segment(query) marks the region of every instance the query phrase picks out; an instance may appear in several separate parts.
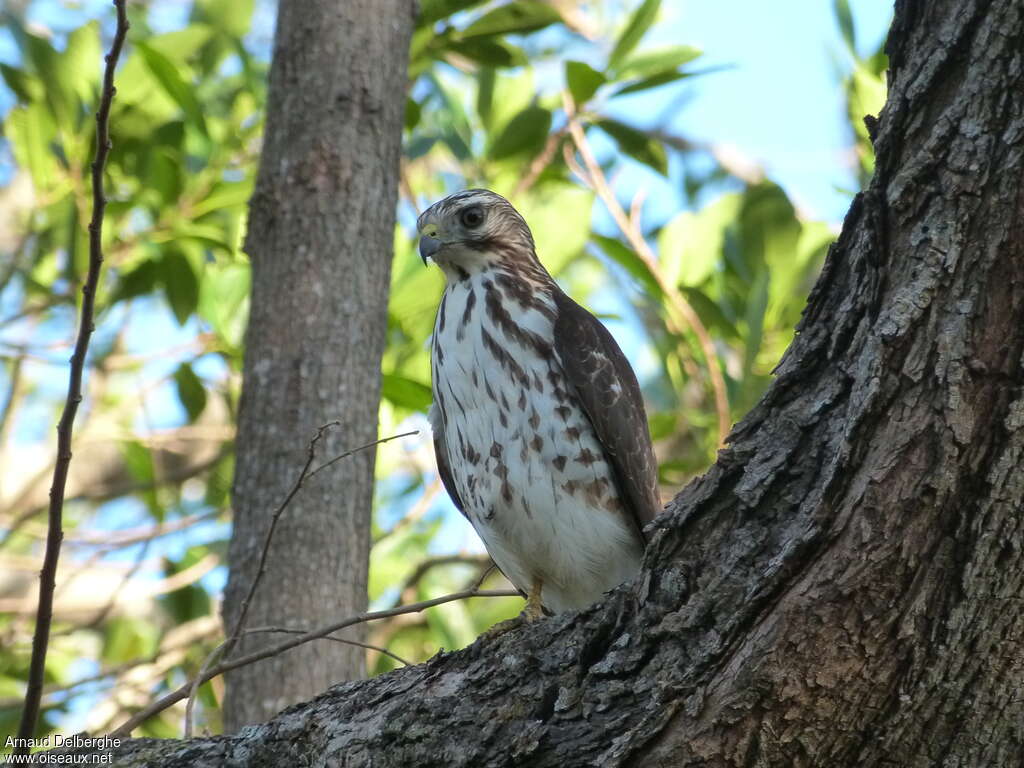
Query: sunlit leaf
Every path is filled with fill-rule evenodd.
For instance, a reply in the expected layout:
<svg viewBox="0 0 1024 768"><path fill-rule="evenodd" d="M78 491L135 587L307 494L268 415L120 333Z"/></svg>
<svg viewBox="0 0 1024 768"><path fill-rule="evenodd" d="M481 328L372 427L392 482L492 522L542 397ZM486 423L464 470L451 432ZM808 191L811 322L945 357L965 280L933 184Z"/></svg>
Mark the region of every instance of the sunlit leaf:
<svg viewBox="0 0 1024 768"><path fill-rule="evenodd" d="M75 104L75 97L70 82L70 75L61 64L60 56L49 41L29 33L26 37L26 51L33 66L45 84L45 99L57 127L63 126L69 129L73 127L72 117Z"/></svg>
<svg viewBox="0 0 1024 768"><path fill-rule="evenodd" d="M491 10L460 33L463 39L511 33L524 34L538 30L562 20L560 14L553 6L534 0L516 0Z"/></svg>
<svg viewBox="0 0 1024 768"><path fill-rule="evenodd" d="M678 214L663 227L658 238L659 256L663 273L673 285L697 286L704 282L714 269L721 257L725 229L738 215L741 200L739 195L727 194L696 212L685 211Z"/></svg>
<svg viewBox="0 0 1024 768"><path fill-rule="evenodd" d="M99 26L97 22L92 22L75 29L69 34L66 48L61 57L61 64L67 70L70 87L84 104L88 104L94 100L98 90L99 80L103 57L99 34Z"/></svg>
<svg viewBox="0 0 1024 768"><path fill-rule="evenodd" d="M150 657L156 650L160 635L157 625L148 619L140 617L117 616L106 622L101 659L111 665L128 662L132 662Z"/></svg>
<svg viewBox="0 0 1024 768"><path fill-rule="evenodd" d="M253 10L254 0L202 0L195 3L195 14L197 18L224 32L233 37L242 37L249 31Z"/></svg>
<svg viewBox="0 0 1024 768"><path fill-rule="evenodd" d="M699 57L702 53L701 49L692 46L676 45L642 51L623 61L616 71L616 76L621 79L630 78L644 78L675 73L679 67Z"/></svg>
<svg viewBox="0 0 1024 768"><path fill-rule="evenodd" d="M248 299L250 283L250 269L247 263L207 265L200 286L199 313L207 321L223 342L233 348L240 348L248 314Z"/></svg>
<svg viewBox="0 0 1024 768"><path fill-rule="evenodd" d="M432 394L429 386L417 381L393 374L382 374L382 395L396 406L415 411L426 411L432 402Z"/></svg>
<svg viewBox="0 0 1024 768"><path fill-rule="evenodd" d="M245 205L252 193L252 180L236 182L222 181L213 186L208 195L192 207L192 215L197 218L213 211L228 207Z"/></svg>
<svg viewBox="0 0 1024 768"><path fill-rule="evenodd" d="M586 63L577 61L566 61L565 70L566 81L574 101L578 105L583 105L593 97L599 87L607 82L605 75L595 70Z"/></svg>
<svg viewBox="0 0 1024 768"><path fill-rule="evenodd" d="M609 63L612 68L617 68L628 55L632 52L654 22L660 7L660 0L643 0L626 25L616 42L609 59Z"/></svg>
<svg viewBox="0 0 1024 768"><path fill-rule="evenodd" d="M589 238L593 204L593 192L575 185L553 183L539 189L519 202L519 210L530 224L541 260L552 274L559 275L569 262L582 252Z"/></svg>
<svg viewBox="0 0 1024 768"><path fill-rule="evenodd" d="M192 123L204 133L207 132L205 121L201 108L191 85L187 83L175 64L151 45L140 42L135 45L153 75L163 88L167 94L184 112Z"/></svg>
<svg viewBox="0 0 1024 768"><path fill-rule="evenodd" d="M54 139L55 127L53 119L45 104L37 102L12 109L7 115L4 126L4 131L11 144L12 151L18 164L29 171L35 184L38 189L48 189L53 183L56 170L55 158L49 148L49 143Z"/></svg>

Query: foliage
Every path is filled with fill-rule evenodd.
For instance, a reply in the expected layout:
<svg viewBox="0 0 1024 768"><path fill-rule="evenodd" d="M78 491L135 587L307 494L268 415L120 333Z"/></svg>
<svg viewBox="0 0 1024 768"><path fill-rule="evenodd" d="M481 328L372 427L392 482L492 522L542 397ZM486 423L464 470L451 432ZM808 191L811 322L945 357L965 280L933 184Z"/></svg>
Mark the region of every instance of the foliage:
<svg viewBox="0 0 1024 768"><path fill-rule="evenodd" d="M684 88L702 54L691 46L654 47L644 42L659 16L659 0L638 1L623 21L599 18L587 29L559 3L424 0L412 42L400 203L383 372L382 435L393 434L408 420L422 427L430 399L427 342L442 285L440 271L419 264L411 225L417 209L462 186L486 186L510 197L532 225L542 260L576 298L603 312L629 349L651 361L641 372L667 494L709 463L719 442L707 367L718 366L726 379L731 419L739 418L763 391L791 333L832 232L824 223L803 220L780 186L761 178L741 178L663 127L622 118L659 88ZM259 147L268 60L250 31L253 3L196 0L183 26L159 32L145 9L134 6L128 57L117 76L100 310L66 513L68 535L58 587L56 631L46 673L54 689L44 700L43 732L63 722L100 730L195 671L217 640L216 596L223 582L234 425L249 286L249 264L240 249ZM47 38L8 12L21 61L0 66L0 75L16 102L3 119L3 136L16 168L0 190L0 207L12 226L0 235L0 352L10 396L0 403L1 559L12 572L0 625L0 719L14 719L25 676L31 627L29 578L37 567L52 446L47 425L55 421L86 255L87 181L103 34L96 20ZM382 447L369 594L374 605L421 599L464 587L482 573L481 551L440 491L427 440ZM608 174L625 167L678 188L685 211L639 227L660 256L654 266L641 260L577 172L563 88ZM411 661L469 642L487 626L518 611L512 600L446 604L417 619L381 623L370 640ZM693 329L666 330L665 287L690 302L714 340L716 359L702 358ZM851 118L876 102L884 59L878 54L857 64L846 85ZM220 683L200 690L206 719L216 724ZM142 729L150 735L173 735L178 720L157 718ZM371 651L371 671L390 670L395 660ZM870 147L858 132L864 174L870 173ZM684 171L698 153L709 172ZM853 25L843 24L853 52Z"/></svg>

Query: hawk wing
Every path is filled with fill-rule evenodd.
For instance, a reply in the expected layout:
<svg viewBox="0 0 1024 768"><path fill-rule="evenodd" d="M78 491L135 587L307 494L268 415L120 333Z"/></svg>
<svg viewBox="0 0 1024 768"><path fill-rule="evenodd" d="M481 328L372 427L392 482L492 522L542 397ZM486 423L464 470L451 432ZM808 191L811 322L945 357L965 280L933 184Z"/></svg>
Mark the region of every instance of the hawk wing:
<svg viewBox="0 0 1024 768"><path fill-rule="evenodd" d="M661 504L657 486L657 465L654 457L640 389L634 372L609 331L592 315L559 289L554 294L557 313L554 331L555 349L566 377L591 423L612 470L620 497L640 530L661 510Z"/></svg>
<svg viewBox="0 0 1024 768"><path fill-rule="evenodd" d="M431 425L433 437L433 444L437 468L443 485L455 505L461 513L469 519L465 511L464 505L458 494L448 462L448 456L446 448L443 423L439 409L436 403L432 403L428 415L428 419Z"/></svg>

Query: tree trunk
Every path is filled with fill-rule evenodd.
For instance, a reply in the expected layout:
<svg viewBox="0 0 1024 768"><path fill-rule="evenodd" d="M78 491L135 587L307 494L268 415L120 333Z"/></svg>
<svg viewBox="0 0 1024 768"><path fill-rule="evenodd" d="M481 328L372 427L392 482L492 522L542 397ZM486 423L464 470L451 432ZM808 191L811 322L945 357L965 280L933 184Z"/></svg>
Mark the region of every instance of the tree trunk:
<svg viewBox="0 0 1024 768"><path fill-rule="evenodd" d="M868 191L856 199L805 311L798 334L764 399L738 427L708 474L686 488L654 523L644 572L597 607L544 621L372 680L342 685L238 737L124 744L115 752L165 766L247 765L444 766L902 766L1019 767L1024 749L1024 527L1024 7L1019 0L901 0L890 39L891 95L876 132L877 172Z"/></svg>
<svg viewBox="0 0 1024 768"><path fill-rule="evenodd" d="M380 362L384 343L409 42L415 18L406 0L312 0L280 3L269 86L267 121L257 184L251 204L246 249L252 260L253 284L238 435L229 582L225 597L225 624L230 633L239 615L240 605L254 577L272 511L283 501L304 463L310 439L319 425L339 420L317 447L322 459L376 439ZM374 451L365 451L317 475L288 508L277 527L266 570L248 615L247 626L313 626L328 616L353 613L365 608L374 463ZM331 683L364 675L364 650L325 641L229 674L224 709L227 731L267 719L283 707L314 695ZM247 638L238 651L251 650L278 638L263 635Z"/></svg>

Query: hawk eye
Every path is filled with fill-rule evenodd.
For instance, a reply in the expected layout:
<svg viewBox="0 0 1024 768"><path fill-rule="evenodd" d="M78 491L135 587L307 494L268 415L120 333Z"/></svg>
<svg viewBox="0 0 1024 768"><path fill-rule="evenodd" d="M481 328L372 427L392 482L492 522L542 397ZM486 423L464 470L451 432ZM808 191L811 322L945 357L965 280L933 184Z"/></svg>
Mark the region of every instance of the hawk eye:
<svg viewBox="0 0 1024 768"><path fill-rule="evenodd" d="M484 218L483 209L479 206L471 206L462 211L460 215L460 220L463 226L470 228L476 228L483 222Z"/></svg>

